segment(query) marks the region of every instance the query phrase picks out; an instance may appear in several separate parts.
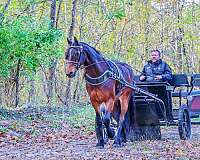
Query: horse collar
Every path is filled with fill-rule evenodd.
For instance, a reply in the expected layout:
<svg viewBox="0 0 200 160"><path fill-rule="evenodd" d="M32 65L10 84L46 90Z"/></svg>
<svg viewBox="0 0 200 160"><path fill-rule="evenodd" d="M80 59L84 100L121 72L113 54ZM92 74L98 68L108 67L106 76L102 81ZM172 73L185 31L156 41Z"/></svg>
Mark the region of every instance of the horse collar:
<svg viewBox="0 0 200 160"><path fill-rule="evenodd" d="M121 83L125 82L124 77L122 75L120 70L116 64L112 61L108 61L107 63L109 67L108 70L107 70L101 75L97 77L92 77L87 74L85 74L85 78L86 82L90 84L91 85L100 85L107 81L108 79L112 78L112 79L120 81Z"/></svg>
<svg viewBox="0 0 200 160"><path fill-rule="evenodd" d="M100 85L107 81L112 75L112 74L113 73L108 70L106 70L103 74L97 77L92 77L87 74L85 74L85 78L86 82L90 84L91 85Z"/></svg>

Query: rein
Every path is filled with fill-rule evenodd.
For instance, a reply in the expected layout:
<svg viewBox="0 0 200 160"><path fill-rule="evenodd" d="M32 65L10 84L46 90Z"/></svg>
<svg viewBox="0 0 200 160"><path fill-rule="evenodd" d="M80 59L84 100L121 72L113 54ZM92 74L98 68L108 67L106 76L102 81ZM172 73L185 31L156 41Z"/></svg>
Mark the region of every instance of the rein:
<svg viewBox="0 0 200 160"><path fill-rule="evenodd" d="M108 60L104 60L102 61L96 62L86 66L83 66L79 69L85 69L90 67L91 66L96 65L94 64L104 63L102 62L106 63L107 61ZM78 62L74 61L66 61L67 63L71 63L78 64Z"/></svg>
<svg viewBox="0 0 200 160"><path fill-rule="evenodd" d="M120 81L121 83L125 81L123 77L119 76L122 74L118 73L120 75L117 75L117 73L115 73L113 69L110 65L108 60L103 60L101 61L100 61L93 63L89 65L80 67L80 69L86 69L94 65L101 63L107 63L107 64L109 68L110 69L108 69L99 76L97 77L92 77L86 74L85 73L85 78L87 82L91 85L100 85L102 84L110 78L112 78L112 79ZM73 63L77 65L79 64L78 62L74 61L67 61L67 63ZM115 62L114 64L113 62L112 64L116 66Z"/></svg>

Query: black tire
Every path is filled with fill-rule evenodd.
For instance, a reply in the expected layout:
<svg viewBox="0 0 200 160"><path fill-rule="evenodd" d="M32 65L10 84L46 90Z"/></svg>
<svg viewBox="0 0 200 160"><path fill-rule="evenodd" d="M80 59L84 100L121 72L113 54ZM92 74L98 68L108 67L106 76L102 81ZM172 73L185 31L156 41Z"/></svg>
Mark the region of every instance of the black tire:
<svg viewBox="0 0 200 160"><path fill-rule="evenodd" d="M190 113L188 108L187 105L183 105L179 108L178 123L178 128L180 139L185 140L190 139L191 137L191 124Z"/></svg>

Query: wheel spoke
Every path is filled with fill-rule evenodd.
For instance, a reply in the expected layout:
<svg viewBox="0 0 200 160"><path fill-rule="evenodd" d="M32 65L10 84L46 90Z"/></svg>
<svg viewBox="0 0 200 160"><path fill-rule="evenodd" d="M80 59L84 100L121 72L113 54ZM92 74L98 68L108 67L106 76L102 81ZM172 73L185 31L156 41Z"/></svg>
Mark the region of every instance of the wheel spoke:
<svg viewBox="0 0 200 160"><path fill-rule="evenodd" d="M184 105L182 105L179 109L179 134L181 139L185 140L190 138L191 132L191 125L189 111L188 106Z"/></svg>

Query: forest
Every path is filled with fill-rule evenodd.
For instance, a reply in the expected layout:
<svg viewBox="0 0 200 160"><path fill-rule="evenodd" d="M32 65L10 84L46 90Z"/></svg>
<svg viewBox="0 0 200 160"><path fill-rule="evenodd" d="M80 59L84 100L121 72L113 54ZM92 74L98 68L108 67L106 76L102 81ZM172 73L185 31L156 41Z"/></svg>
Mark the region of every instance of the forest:
<svg viewBox="0 0 200 160"><path fill-rule="evenodd" d="M88 134L94 136L94 112L85 88L84 70L80 70L75 78L71 79L66 76L65 69L65 54L68 47L67 38L73 40L75 36L79 41L84 42L92 46L100 52L106 59L121 61L129 64L132 68L135 74L138 75L146 62L150 57L151 50L156 49L161 50L161 56L170 66L174 74L179 73L184 73L189 76L194 73L200 73L200 1L198 0L0 0L0 114L0 119L6 121L0 122L0 146L3 146L1 137L5 138L5 134L9 132L9 137L6 135L7 141L11 140L17 142L23 139L27 142L27 137L38 135L42 132L47 135L40 137L37 142L45 140L48 144L60 136L67 144L70 139L66 139L66 133L60 131L54 135L54 129L63 128L67 128L67 137L72 138L84 139ZM155 142L151 142L145 149L145 142L142 142L142 146L135 144L133 148L140 147L139 157L146 159L158 158L164 156L167 150L169 160L186 156L188 147L193 147L196 151L200 143L174 142L169 143L165 149ZM152 154L148 155L153 145L163 151L155 158ZM93 156L97 156L96 159L108 159L108 155L100 156L95 154L99 151L91 151ZM74 128L69 130L67 126L59 123L62 122L69 122ZM200 155L197 153L190 152L190 158L194 159ZM43 123L49 127L45 132L40 130ZM17 122L5 119L9 117L17 119ZM117 159L121 159L120 154L113 156ZM82 158L81 151L77 151L80 159ZM81 130L82 135L76 130L77 128ZM126 147L122 152L128 153ZM181 150L178 146L182 146L186 147ZM8 158L0 153L0 157ZM134 159L138 155L132 154ZM74 144L80 147L83 144ZM21 109L25 115L20 114ZM175 146L175 151L170 150ZM74 145L70 145L72 151ZM93 138L90 142L95 143ZM16 158L13 151L12 156ZM20 118L24 118L21 122ZM48 112L49 115L44 115ZM18 127L22 124L23 127Z"/></svg>
<svg viewBox="0 0 200 160"><path fill-rule="evenodd" d="M162 57L171 67L174 73L185 73L189 75L193 73L200 73L200 62L199 33L200 7L198 1L192 0L185 1L175 0L166 1L160 0L146 0L142 1L132 0L102 0L96 1L84 0L77 1L51 0L1 0L0 7L1 14L0 47L1 58L0 59L0 102L1 106L14 107L29 103L37 103L41 105L50 105L55 104L68 105L73 102L87 101L87 95L84 90L83 80L83 74L81 71L78 77L73 81L65 77L64 68L64 57L67 46L66 38L75 36L81 41L85 42L96 48L108 59L113 59L123 61L131 65L136 75L140 71L147 60L152 49L159 49L162 53Z"/></svg>

